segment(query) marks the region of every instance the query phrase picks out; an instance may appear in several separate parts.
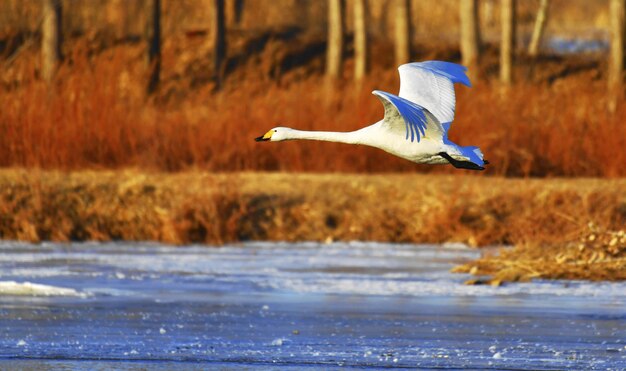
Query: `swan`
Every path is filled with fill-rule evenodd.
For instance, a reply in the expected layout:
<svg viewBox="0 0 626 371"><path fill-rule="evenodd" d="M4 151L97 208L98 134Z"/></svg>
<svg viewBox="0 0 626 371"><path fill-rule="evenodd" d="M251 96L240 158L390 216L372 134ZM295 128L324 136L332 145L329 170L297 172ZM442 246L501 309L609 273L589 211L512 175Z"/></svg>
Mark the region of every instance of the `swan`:
<svg viewBox="0 0 626 371"><path fill-rule="evenodd" d="M420 164L450 164L457 168L473 170L484 170L484 165L488 164L479 148L474 146L460 146L449 140L447 134L455 114L455 99L454 83L460 83L471 88L471 83L465 72L467 68L457 64L441 61L426 61L403 64L398 68L400 77L400 89L398 95L378 90L371 92L382 102L384 109L384 119L358 130L349 132L311 131L298 130L286 127L275 127L255 139L256 141L313 140L372 146L404 159Z"/></svg>

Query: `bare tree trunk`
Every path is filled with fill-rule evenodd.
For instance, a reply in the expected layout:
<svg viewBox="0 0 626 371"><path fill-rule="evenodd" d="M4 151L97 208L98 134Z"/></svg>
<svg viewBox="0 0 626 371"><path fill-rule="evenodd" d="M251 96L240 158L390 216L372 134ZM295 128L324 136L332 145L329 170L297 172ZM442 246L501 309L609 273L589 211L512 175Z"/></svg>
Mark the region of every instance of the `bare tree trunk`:
<svg viewBox="0 0 626 371"><path fill-rule="evenodd" d="M355 60L355 67L354 76L356 81L361 81L367 72L368 66L368 48L367 25L367 21L366 0L354 0L354 38Z"/></svg>
<svg viewBox="0 0 626 371"><path fill-rule="evenodd" d="M494 17L494 2L497 0L481 0L482 8L481 14L485 23L484 24L489 28L493 26L495 22Z"/></svg>
<svg viewBox="0 0 626 371"><path fill-rule="evenodd" d="M337 78L341 76L343 60L344 46L344 25L343 21L344 17L343 13L344 9L344 0L328 0L328 35L326 59L326 75L331 78Z"/></svg>
<svg viewBox="0 0 626 371"><path fill-rule="evenodd" d="M161 5L160 0L151 0L149 4L150 22L148 29L149 46L148 51L148 62L150 70L148 88L148 93L151 93L155 91L159 83L160 78L161 60Z"/></svg>
<svg viewBox="0 0 626 371"><path fill-rule="evenodd" d="M396 65L400 65L409 62L411 58L411 35L410 12L410 5L409 0L395 0L395 55Z"/></svg>
<svg viewBox="0 0 626 371"><path fill-rule="evenodd" d="M62 13L61 0L43 0L43 16L41 53L42 51L42 76L45 81L49 83L52 81L58 65L62 58L61 49L62 36L61 27L61 19Z"/></svg>
<svg viewBox="0 0 626 371"><path fill-rule="evenodd" d="M542 39L546 24L548 15L548 11L550 0L541 0L539 9L538 10L529 47L528 52L531 57L536 57Z"/></svg>
<svg viewBox="0 0 626 371"><path fill-rule="evenodd" d="M460 0L461 42L461 46L462 64L468 67L470 77L475 80L478 76L478 64L480 56L480 38L477 0Z"/></svg>
<svg viewBox="0 0 626 371"><path fill-rule="evenodd" d="M241 21L243 12L244 4L244 0L227 0L226 6L227 6L226 14L229 25L239 25Z"/></svg>
<svg viewBox="0 0 626 371"><path fill-rule="evenodd" d="M213 72L216 89L220 89L223 81L225 72L226 46L225 12L225 7L224 0L213 0L213 18L212 22L213 28L212 32L213 40Z"/></svg>
<svg viewBox="0 0 626 371"><path fill-rule="evenodd" d="M610 0L610 54L608 70L609 110L613 113L617 106L617 102L622 94L622 87L624 60L624 49L625 11L625 0Z"/></svg>
<svg viewBox="0 0 626 371"><path fill-rule="evenodd" d="M500 79L503 84L510 85L512 81L512 69L515 39L515 0L501 0L501 23L502 29L500 53Z"/></svg>

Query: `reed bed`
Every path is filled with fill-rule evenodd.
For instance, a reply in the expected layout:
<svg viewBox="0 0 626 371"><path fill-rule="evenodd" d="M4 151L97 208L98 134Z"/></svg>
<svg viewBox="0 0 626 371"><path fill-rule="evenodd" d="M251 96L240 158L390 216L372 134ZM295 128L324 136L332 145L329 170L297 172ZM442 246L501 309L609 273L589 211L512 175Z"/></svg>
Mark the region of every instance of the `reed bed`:
<svg viewBox="0 0 626 371"><path fill-rule="evenodd" d="M216 174L204 172L154 173L133 170L64 172L27 170L1 170L0 175L0 190L3 220L0 229L0 238L35 241L44 240L156 240L177 243L201 242L210 243L245 240L368 240L398 242L461 242L476 246L494 245L553 244L574 239L591 222L609 229L620 229L626 222L626 180L572 179L532 180L441 175L397 174L376 175L260 173Z"/></svg>
<svg viewBox="0 0 626 371"><path fill-rule="evenodd" d="M290 50L276 40L274 47L266 46L257 57L242 62L231 73L223 90L214 94L211 82L204 80L201 71L190 72L189 68L202 69L207 62L172 41L164 46L164 72L160 89L154 97L145 95L146 68L141 45L125 44L99 49L87 39L78 39L74 44L52 87L39 81L36 48L28 49L3 72L0 91L0 166L71 170L139 167L157 171L177 171L193 169L217 171L396 172L428 172L451 173L450 167L419 166L390 156L375 149L337 144L299 142L259 144L251 140L273 126L291 126L304 129L349 131L379 120L383 113L382 106L370 93L374 88L397 92L399 81L394 67L386 68L384 62L377 63L365 81L358 85L349 80L351 60L346 67L346 78L331 84L322 83L321 56L317 55L308 65L280 72ZM622 177L626 175L626 109L622 103L614 114L607 111L606 94L601 65L580 60L543 59L537 67L538 74L532 82L524 82L525 67L520 64L516 72L519 83L506 90L493 80L490 58L485 58L485 78L470 89L459 86L457 117L450 133L450 138L462 145L479 145L492 164L485 174L505 176L567 176ZM424 52L422 59L434 58L455 59L447 50ZM385 44L374 53L386 55Z"/></svg>

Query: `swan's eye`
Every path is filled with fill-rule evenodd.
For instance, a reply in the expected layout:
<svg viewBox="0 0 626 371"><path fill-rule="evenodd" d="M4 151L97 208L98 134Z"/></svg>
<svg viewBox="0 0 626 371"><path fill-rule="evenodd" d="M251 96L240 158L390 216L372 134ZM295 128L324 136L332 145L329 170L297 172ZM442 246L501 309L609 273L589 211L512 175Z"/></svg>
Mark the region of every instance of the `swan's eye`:
<svg viewBox="0 0 626 371"><path fill-rule="evenodd" d="M275 132L277 132L276 128L274 131Z"/></svg>

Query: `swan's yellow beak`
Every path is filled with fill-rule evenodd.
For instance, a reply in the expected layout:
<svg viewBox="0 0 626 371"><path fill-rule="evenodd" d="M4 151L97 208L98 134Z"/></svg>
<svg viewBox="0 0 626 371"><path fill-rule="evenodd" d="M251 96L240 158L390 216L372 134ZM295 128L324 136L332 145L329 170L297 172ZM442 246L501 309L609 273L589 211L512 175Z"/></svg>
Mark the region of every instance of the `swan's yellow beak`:
<svg viewBox="0 0 626 371"><path fill-rule="evenodd" d="M272 130L270 130L262 136L255 138L255 141L259 142L262 141L268 141L270 140L272 135L274 131Z"/></svg>

